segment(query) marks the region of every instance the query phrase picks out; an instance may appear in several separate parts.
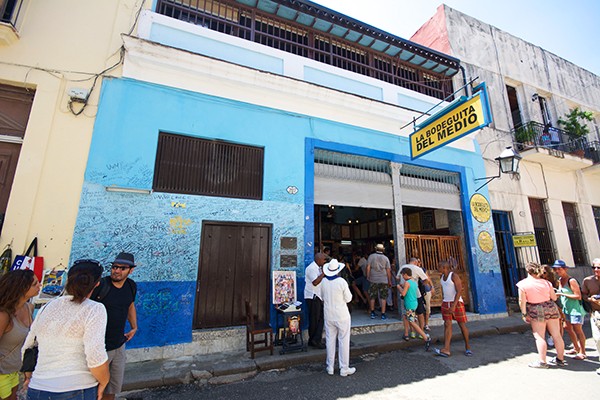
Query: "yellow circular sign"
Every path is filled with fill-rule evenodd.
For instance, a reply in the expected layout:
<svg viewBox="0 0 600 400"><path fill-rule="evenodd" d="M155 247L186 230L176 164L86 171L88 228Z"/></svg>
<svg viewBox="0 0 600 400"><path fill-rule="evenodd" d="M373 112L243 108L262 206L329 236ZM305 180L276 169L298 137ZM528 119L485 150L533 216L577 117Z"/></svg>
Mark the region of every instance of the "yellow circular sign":
<svg viewBox="0 0 600 400"><path fill-rule="evenodd" d="M494 247L492 236L486 231L482 231L478 236L478 243L481 250L487 253L493 252L492 251Z"/></svg>
<svg viewBox="0 0 600 400"><path fill-rule="evenodd" d="M470 200L470 207L472 215L478 222L483 223L487 222L491 216L491 208L489 203L486 198L482 195L477 193L472 196Z"/></svg>

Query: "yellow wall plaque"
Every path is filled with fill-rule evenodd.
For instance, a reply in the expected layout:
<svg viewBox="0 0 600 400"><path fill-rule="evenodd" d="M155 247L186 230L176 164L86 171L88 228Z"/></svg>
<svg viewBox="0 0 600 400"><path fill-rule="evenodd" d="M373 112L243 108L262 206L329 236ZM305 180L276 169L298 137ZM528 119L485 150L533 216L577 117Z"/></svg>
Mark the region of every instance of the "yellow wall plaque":
<svg viewBox="0 0 600 400"><path fill-rule="evenodd" d="M477 193L472 196L470 200L470 208L472 216L479 222L482 223L486 222L490 219L491 215L491 208L489 203L486 198L482 195Z"/></svg>
<svg viewBox="0 0 600 400"><path fill-rule="evenodd" d="M521 234L517 235L512 235L513 243L514 247L534 247L538 244L536 242L535 235L533 234Z"/></svg>
<svg viewBox="0 0 600 400"><path fill-rule="evenodd" d="M486 231L482 231L478 236L478 243L481 250L487 253L493 252L492 251L494 247L492 236Z"/></svg>

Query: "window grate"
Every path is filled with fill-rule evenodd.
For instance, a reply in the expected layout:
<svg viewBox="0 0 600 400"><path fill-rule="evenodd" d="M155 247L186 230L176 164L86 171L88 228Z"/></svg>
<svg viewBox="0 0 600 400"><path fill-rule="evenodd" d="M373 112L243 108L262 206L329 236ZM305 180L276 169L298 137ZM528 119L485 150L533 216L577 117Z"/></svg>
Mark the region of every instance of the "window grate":
<svg viewBox="0 0 600 400"><path fill-rule="evenodd" d="M579 225L579 219L575 204L563 202L562 205L570 243L574 261L576 266L583 266L587 265L586 260L586 252Z"/></svg>
<svg viewBox="0 0 600 400"><path fill-rule="evenodd" d="M209 140L164 133L160 133L155 168L153 190L160 192L190 194L262 200L264 160L264 148L248 146L221 141Z"/></svg>

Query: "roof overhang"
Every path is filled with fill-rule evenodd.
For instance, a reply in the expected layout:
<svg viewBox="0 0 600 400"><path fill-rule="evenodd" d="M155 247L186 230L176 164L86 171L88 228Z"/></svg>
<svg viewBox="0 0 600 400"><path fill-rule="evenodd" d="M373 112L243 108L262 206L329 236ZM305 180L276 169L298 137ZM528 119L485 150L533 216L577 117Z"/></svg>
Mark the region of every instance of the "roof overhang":
<svg viewBox="0 0 600 400"><path fill-rule="evenodd" d="M395 57L421 68L437 74L442 74L449 77L454 75L458 72L460 61L455 58L381 30L340 13L307 0L234 0L239 3L292 22L314 29L341 39L385 54L391 57Z"/></svg>

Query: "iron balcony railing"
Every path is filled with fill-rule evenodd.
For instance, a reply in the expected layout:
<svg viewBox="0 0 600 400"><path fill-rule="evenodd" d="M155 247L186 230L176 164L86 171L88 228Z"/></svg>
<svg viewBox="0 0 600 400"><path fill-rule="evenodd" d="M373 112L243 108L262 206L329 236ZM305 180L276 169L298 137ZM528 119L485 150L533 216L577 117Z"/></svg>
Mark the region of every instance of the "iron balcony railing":
<svg viewBox="0 0 600 400"><path fill-rule="evenodd" d="M271 14L263 13L256 9L225 1L203 0L158 0L156 9L157 13L261 44L380 80L443 100L453 92L452 78L430 72L419 68L398 58L346 41L341 38L286 20L280 20Z"/></svg>
<svg viewBox="0 0 600 400"><path fill-rule="evenodd" d="M16 25L24 0L0 0L0 22L5 23L10 25L16 29Z"/></svg>
<svg viewBox="0 0 600 400"><path fill-rule="evenodd" d="M534 148L545 148L551 151L555 151L563 153L570 153L593 160L595 164L600 161L600 143L597 141L590 142L586 137L572 139L567 131L554 127L545 125L535 121L531 121L518 126L510 131L513 137L514 147L520 151L524 151Z"/></svg>

